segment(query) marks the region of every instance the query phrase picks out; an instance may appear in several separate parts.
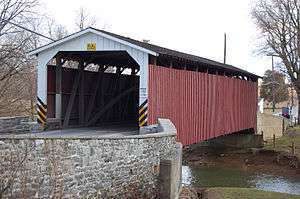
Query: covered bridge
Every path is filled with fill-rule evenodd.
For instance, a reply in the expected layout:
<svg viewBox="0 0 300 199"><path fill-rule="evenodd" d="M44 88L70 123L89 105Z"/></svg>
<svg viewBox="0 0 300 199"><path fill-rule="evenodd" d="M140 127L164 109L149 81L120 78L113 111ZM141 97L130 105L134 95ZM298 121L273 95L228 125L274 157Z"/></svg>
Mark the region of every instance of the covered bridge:
<svg viewBox="0 0 300 199"><path fill-rule="evenodd" d="M37 72L38 76L38 102L37 106L38 112L38 122L44 125L54 125L58 128L111 125L126 125L140 127L155 123L158 117L169 118L176 126L178 133L178 139L185 145L244 130L256 131L257 87L258 76L238 68L200 57L172 50L108 32L92 28L88 28L38 48L30 52L29 55L36 55L38 62Z"/></svg>

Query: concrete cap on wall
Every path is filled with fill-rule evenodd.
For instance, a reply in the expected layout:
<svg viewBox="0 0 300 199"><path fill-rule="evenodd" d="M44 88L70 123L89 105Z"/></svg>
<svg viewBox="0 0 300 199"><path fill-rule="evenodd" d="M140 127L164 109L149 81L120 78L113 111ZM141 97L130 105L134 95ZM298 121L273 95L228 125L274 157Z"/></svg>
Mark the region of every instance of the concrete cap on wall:
<svg viewBox="0 0 300 199"><path fill-rule="evenodd" d="M11 139L64 139L88 139L86 140L93 139L102 139L104 140L111 139L115 140L120 139L143 139L154 138L167 137L171 137L176 136L177 132L177 131L173 123L169 119L159 118L158 121L157 129L158 131L154 133L143 134L135 135L104 135L106 136L100 135L82 135L78 136L74 135L55 135L47 136L45 131L43 134L35 133L24 134L14 135L12 134L0 135L0 140Z"/></svg>
<svg viewBox="0 0 300 199"><path fill-rule="evenodd" d="M167 132L172 133L176 135L177 133L176 127L175 126L171 121L170 119L160 118L158 118L158 131L161 132Z"/></svg>

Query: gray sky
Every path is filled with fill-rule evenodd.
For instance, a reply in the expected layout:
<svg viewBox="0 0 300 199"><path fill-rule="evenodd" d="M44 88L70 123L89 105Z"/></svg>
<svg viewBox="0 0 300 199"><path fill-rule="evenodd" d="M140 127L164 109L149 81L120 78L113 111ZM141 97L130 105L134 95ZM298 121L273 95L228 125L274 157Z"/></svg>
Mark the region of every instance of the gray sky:
<svg viewBox="0 0 300 199"><path fill-rule="evenodd" d="M271 68L271 58L257 55L255 54L258 44L257 40L259 33L251 19L250 12L254 0L184 0L153 0L149 1L141 0L83 0L43 0L45 9L50 16L54 17L57 22L67 27L70 32L77 30L74 23L76 12L82 6L97 18L97 23L96 28L104 28L109 31L136 39L149 39L151 43L218 61L223 63L223 33L227 32L227 63L242 68L259 75L263 75L264 71Z"/></svg>

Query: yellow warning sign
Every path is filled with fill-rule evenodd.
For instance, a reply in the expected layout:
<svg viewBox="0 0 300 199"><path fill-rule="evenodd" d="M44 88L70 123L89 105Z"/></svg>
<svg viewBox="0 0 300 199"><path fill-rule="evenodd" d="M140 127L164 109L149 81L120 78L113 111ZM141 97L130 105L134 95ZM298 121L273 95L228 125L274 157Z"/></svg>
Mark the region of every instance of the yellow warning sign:
<svg viewBox="0 0 300 199"><path fill-rule="evenodd" d="M96 51L96 43L92 42L94 43L88 43L87 46L87 50L90 51Z"/></svg>

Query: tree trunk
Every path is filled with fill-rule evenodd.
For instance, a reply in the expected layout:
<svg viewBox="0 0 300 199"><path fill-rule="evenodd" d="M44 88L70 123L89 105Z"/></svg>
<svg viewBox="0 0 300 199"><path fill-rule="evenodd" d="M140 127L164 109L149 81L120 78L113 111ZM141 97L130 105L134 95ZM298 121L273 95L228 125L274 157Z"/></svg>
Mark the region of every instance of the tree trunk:
<svg viewBox="0 0 300 199"><path fill-rule="evenodd" d="M297 124L300 125L300 119L299 121L300 111L300 93L299 95L297 91L298 105L298 111Z"/></svg>
<svg viewBox="0 0 300 199"><path fill-rule="evenodd" d="M294 86L294 88L296 92L298 103L298 104L294 106L299 106L296 108L298 108L297 123L299 126L300 124L300 119L299 121L300 111L300 87L296 86L298 84L295 82L293 82Z"/></svg>

